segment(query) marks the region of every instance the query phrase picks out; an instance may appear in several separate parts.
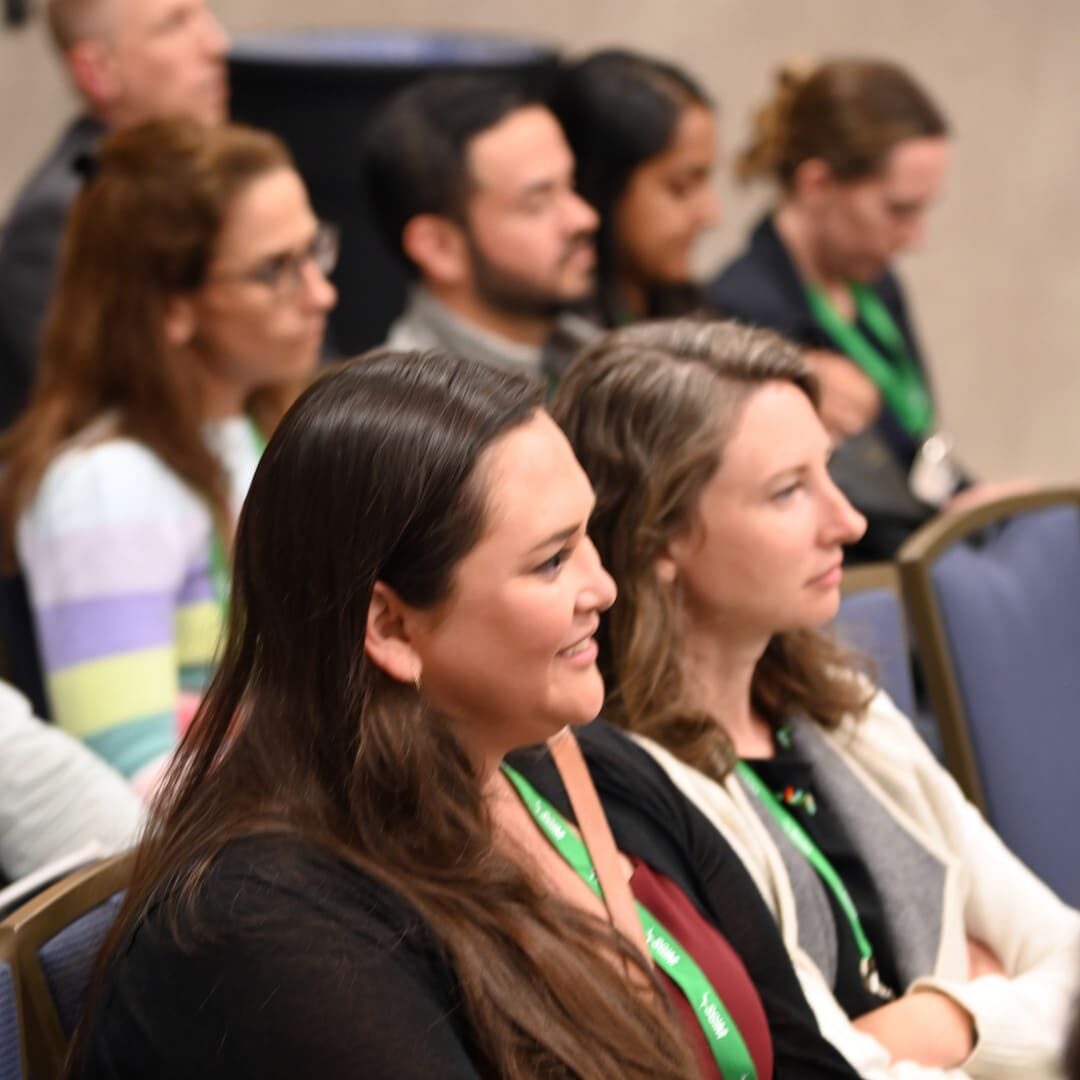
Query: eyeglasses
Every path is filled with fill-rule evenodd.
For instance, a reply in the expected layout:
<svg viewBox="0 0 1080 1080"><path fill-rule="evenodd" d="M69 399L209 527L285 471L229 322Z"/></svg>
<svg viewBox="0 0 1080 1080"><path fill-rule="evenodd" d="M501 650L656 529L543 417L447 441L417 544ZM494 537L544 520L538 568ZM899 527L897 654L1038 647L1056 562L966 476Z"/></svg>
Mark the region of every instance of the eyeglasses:
<svg viewBox="0 0 1080 1080"><path fill-rule="evenodd" d="M267 258L248 270L239 272L212 275L208 280L246 282L262 286L274 294L276 299L285 299L298 292L303 280L303 270L310 260L324 276L330 276L337 263L340 245L340 230L336 224L321 221L312 239L304 250L297 252L284 252Z"/></svg>

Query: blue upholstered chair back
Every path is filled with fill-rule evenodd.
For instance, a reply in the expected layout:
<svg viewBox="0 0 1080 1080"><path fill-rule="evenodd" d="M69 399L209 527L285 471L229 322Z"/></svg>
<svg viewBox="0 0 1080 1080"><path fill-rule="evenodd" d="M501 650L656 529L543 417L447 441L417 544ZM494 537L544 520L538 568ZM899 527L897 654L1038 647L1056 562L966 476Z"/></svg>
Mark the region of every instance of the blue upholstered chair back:
<svg viewBox="0 0 1080 1080"><path fill-rule="evenodd" d="M17 909L0 926L5 939L13 942L19 982L29 1074L35 1079L59 1075L70 1039L75 1031L102 945L118 913L130 871L131 856L120 855L72 873Z"/></svg>
<svg viewBox="0 0 1080 1080"><path fill-rule="evenodd" d="M118 893L80 916L42 944L38 951L39 961L65 1037L70 1040L77 1024L100 948L118 913L123 897L123 891Z"/></svg>
<svg viewBox="0 0 1080 1080"><path fill-rule="evenodd" d="M896 568L891 564L869 564L847 572L841 605L833 628L841 641L871 660L878 683L889 695L897 706L912 722L917 731L939 760L945 760L941 735L935 718L924 700L920 702L915 688L911 653L904 608Z"/></svg>
<svg viewBox="0 0 1080 1080"><path fill-rule="evenodd" d="M11 965L6 959L0 959L0 1080L23 1080L24 1074L22 1056L21 1028L16 993L15 973Z"/></svg>
<svg viewBox="0 0 1080 1080"><path fill-rule="evenodd" d="M930 605L921 618L927 647L944 653L944 667L937 680L938 693L946 696L976 779L973 793L1006 844L1069 903L1080 904L1080 841L1072 827L1080 812L1080 787L1075 780L1080 761L1080 505L1075 496L1056 505L1040 505L989 526L985 533L946 545L925 559L922 580L930 595ZM921 602L909 592L913 615ZM939 629L934 641L934 616Z"/></svg>
<svg viewBox="0 0 1080 1080"><path fill-rule="evenodd" d="M1032 513L1011 521L981 549L959 543L930 568L959 691L966 708L970 739L984 790L987 813L1005 842L1072 903L1080 903L1080 838L1063 824L1075 822L1080 811L1080 785L1075 781L1080 762L1080 510L1065 506Z"/></svg>
<svg viewBox="0 0 1080 1080"><path fill-rule="evenodd" d="M879 684L906 715L913 718L915 711L915 697L902 603L896 587L882 585L844 593L834 629L842 640L868 657L874 663Z"/></svg>

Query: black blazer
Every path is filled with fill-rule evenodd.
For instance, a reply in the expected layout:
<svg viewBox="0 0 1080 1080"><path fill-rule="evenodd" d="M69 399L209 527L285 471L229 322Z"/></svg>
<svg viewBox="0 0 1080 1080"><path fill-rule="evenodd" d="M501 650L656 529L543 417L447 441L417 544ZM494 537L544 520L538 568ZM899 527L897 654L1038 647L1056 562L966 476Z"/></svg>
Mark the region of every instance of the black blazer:
<svg viewBox="0 0 1080 1080"><path fill-rule="evenodd" d="M94 153L105 128L97 121L84 115L73 120L15 199L0 236L0 430L8 427L25 405L37 366L41 326L52 292L62 238L71 204L83 182L77 164Z"/></svg>

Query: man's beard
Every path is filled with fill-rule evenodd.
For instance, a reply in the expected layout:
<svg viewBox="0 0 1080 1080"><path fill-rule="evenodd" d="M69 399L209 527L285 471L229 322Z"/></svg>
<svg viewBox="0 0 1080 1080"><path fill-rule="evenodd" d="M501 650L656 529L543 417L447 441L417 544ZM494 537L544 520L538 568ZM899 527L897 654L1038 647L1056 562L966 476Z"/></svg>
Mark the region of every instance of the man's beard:
<svg viewBox="0 0 1080 1080"><path fill-rule="evenodd" d="M499 267L482 252L469 231L465 230L471 262L473 285L478 297L489 307L507 315L531 318L552 319L568 308L579 306L588 297L588 291L577 297L564 296L544 289L533 282ZM593 241L592 234L582 233L568 241L555 268L559 271L584 246L592 247Z"/></svg>

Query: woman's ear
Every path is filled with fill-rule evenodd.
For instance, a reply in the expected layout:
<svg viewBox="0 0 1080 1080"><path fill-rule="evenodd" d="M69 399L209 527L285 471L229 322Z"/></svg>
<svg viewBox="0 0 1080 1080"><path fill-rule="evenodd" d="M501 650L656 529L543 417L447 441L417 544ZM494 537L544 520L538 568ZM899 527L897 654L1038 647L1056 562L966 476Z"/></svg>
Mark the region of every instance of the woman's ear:
<svg viewBox="0 0 1080 1080"><path fill-rule="evenodd" d="M190 344L194 338L198 322L193 298L186 296L173 296L166 303L164 332L167 344L175 348L181 348Z"/></svg>
<svg viewBox="0 0 1080 1080"><path fill-rule="evenodd" d="M820 158L809 158L800 163L796 168L792 181L792 189L795 195L811 205L817 205L834 190L835 182L832 170L827 162Z"/></svg>
<svg viewBox="0 0 1080 1080"><path fill-rule="evenodd" d="M665 550L654 560L654 570L657 579L662 585L673 585L677 576L677 567L676 560Z"/></svg>
<svg viewBox="0 0 1080 1080"><path fill-rule="evenodd" d="M654 571L659 582L665 585L672 585L678 580L680 568L685 565L687 559L692 557L701 544L700 526L694 521L671 534L662 542L660 549L654 560Z"/></svg>
<svg viewBox="0 0 1080 1080"><path fill-rule="evenodd" d="M418 683L422 672L422 662L412 642L408 628L407 608L390 586L376 581L368 611L364 645L366 654L373 663L397 681L404 683Z"/></svg>

